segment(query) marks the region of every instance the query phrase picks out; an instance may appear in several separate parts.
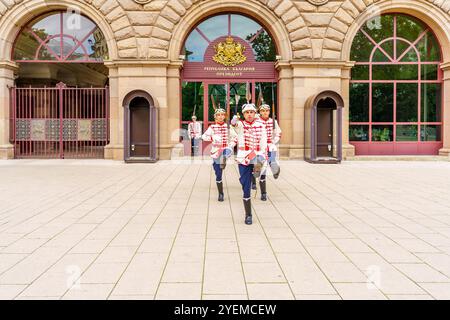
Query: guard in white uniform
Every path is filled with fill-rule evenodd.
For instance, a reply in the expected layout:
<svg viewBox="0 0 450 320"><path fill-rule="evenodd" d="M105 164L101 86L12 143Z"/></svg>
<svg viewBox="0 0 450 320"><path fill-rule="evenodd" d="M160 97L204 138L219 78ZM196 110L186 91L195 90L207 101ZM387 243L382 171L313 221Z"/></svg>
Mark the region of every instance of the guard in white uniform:
<svg viewBox="0 0 450 320"><path fill-rule="evenodd" d="M249 225L252 224L251 197L251 192L252 174L258 179L267 159L267 136L266 129L262 122L256 120L256 108L254 104L246 103L242 108L242 112L244 116L244 120L240 120L238 116L234 116L231 122L233 134L236 138L238 149L236 160L239 164L240 182L242 186L243 194L243 200L245 211L245 223Z"/></svg>
<svg viewBox="0 0 450 320"><path fill-rule="evenodd" d="M188 124L188 130L189 138L191 142L191 155L192 157L196 155L198 155L199 147L201 136L202 129L201 127L201 123L196 121L197 117L194 115L192 116L192 120L193 121Z"/></svg>
<svg viewBox="0 0 450 320"><path fill-rule="evenodd" d="M279 176L280 172L280 167L277 161L277 154L278 148L277 146L281 138L282 132L280 127L277 121L270 117L270 106L266 104L262 104L259 109L260 115L258 120L265 126L267 134L267 139L268 163L271 168L273 176L276 180ZM262 202L267 200L266 175L267 169L261 175L260 181L261 197Z"/></svg>
<svg viewBox="0 0 450 320"><path fill-rule="evenodd" d="M225 122L226 114L226 110L219 107L215 111L215 124L210 125L209 127L202 136L202 140L212 142L211 152L211 156L213 160L213 166L216 177L216 183L218 191L218 201L223 202L224 198L222 175L226 165L226 160L232 155L235 142L230 140L229 128L227 123Z"/></svg>

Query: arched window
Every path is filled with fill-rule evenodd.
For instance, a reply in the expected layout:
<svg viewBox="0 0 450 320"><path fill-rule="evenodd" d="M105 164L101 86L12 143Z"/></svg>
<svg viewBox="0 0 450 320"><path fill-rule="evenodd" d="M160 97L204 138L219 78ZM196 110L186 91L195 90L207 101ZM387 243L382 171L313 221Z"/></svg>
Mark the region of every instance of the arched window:
<svg viewBox="0 0 450 320"><path fill-rule="evenodd" d="M83 63L103 62L103 60L108 58L108 51L105 38L103 34L95 23L86 17L81 15L67 12L53 12L40 16L33 20L24 27L17 39L14 47L13 56L14 60L20 62L74 62Z"/></svg>
<svg viewBox="0 0 450 320"><path fill-rule="evenodd" d="M183 54L186 56L186 61L195 62L200 62L204 61L205 52L213 41L224 36L231 36L245 40L253 50L255 60L259 62L268 61L275 61L276 57L276 49L274 41L267 31L257 22L245 16L237 14L223 14L221 15L213 16L202 22L190 33L186 40Z"/></svg>
<svg viewBox="0 0 450 320"><path fill-rule="evenodd" d="M364 24L355 37L351 51L351 59L357 63L353 69L350 90L350 142L356 146L356 154L436 154L442 146L441 88L442 82L442 75L439 65L441 61L440 46L432 31L423 23L410 16L399 14L387 14L373 19Z"/></svg>

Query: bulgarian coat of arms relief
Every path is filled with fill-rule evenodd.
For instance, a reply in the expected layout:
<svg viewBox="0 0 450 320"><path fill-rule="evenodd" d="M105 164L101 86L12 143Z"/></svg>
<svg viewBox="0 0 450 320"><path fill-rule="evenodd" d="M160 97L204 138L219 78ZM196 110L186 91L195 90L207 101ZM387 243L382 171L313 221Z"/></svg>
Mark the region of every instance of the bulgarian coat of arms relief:
<svg viewBox="0 0 450 320"><path fill-rule="evenodd" d="M246 47L240 43L236 42L232 37L227 37L225 42L220 42L214 46L216 54L213 56L213 60L217 63L228 67L232 67L243 63L248 59L244 54Z"/></svg>

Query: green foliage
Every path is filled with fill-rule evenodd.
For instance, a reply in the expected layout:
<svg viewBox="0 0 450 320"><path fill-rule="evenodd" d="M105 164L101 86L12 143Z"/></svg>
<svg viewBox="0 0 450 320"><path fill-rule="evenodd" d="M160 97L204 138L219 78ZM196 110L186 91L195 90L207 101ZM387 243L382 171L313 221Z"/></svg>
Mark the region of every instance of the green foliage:
<svg viewBox="0 0 450 320"><path fill-rule="evenodd" d="M260 62L269 61L276 61L276 50L274 42L270 36L267 32L263 31L252 43L252 46L255 53L255 57L256 61ZM253 38L256 34L249 34L246 39L248 41Z"/></svg>

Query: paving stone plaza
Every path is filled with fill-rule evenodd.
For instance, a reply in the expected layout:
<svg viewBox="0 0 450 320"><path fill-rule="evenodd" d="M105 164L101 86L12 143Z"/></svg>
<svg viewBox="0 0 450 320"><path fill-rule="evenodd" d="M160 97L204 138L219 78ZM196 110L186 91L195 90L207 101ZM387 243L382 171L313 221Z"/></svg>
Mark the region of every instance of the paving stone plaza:
<svg viewBox="0 0 450 320"><path fill-rule="evenodd" d="M268 179L269 200L264 204L253 190L254 225L245 226L237 166L230 164L225 171L225 203L217 202L214 175L209 161L162 161L153 165L142 164L128 165L117 162L101 161L20 160L0 162L0 299L450 299L450 161L403 161L391 162L351 161L338 165L314 165L298 161L282 161L282 174L278 180Z"/></svg>

